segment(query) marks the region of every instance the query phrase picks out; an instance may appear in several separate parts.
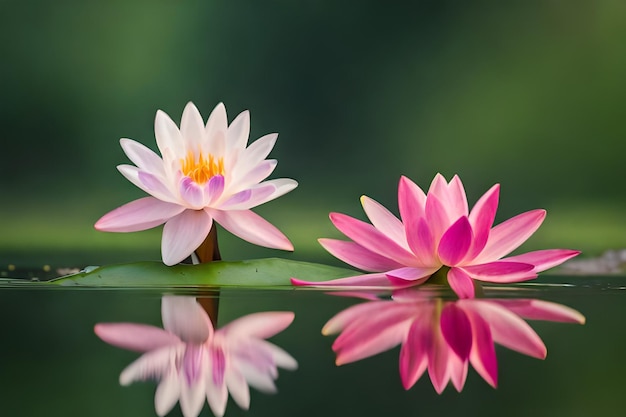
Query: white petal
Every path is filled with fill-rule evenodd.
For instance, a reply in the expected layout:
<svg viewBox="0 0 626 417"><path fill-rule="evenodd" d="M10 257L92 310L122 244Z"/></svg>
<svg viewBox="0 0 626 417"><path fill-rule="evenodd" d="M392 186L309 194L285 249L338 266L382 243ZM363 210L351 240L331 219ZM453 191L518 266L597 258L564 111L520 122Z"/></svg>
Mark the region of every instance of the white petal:
<svg viewBox="0 0 626 417"><path fill-rule="evenodd" d="M241 337L268 338L273 336L287 328L292 322L295 316L293 312L262 312L247 315L234 320L219 330L219 333L227 337Z"/></svg>
<svg viewBox="0 0 626 417"><path fill-rule="evenodd" d="M264 136L256 140L241 153L239 159L243 167L248 166L255 166L266 158L274 147L278 137L278 133L273 133Z"/></svg>
<svg viewBox="0 0 626 417"><path fill-rule="evenodd" d="M119 381L121 385L126 386L136 381L159 380L169 372L174 363L177 353L184 344L173 346L167 346L144 354L125 368L120 375Z"/></svg>
<svg viewBox="0 0 626 417"><path fill-rule="evenodd" d="M170 266L179 263L197 249L207 237L212 226L212 220L205 210L186 210L167 221L164 227L162 239L162 257L165 264Z"/></svg>
<svg viewBox="0 0 626 417"><path fill-rule="evenodd" d="M181 381L180 388L180 405L182 413L186 417L197 417L200 413L204 404L205 394L205 382L203 378L201 378L188 385L186 381Z"/></svg>
<svg viewBox="0 0 626 417"><path fill-rule="evenodd" d="M249 410L250 400L250 392L246 380L242 374L231 366L227 371L225 375L225 381L228 389L233 399L239 407L245 410Z"/></svg>
<svg viewBox="0 0 626 417"><path fill-rule="evenodd" d="M272 394L277 392L276 386L275 386L273 378L270 374L259 369L249 364L242 363L240 369L244 377L249 385L262 392L268 394Z"/></svg>
<svg viewBox="0 0 626 417"><path fill-rule="evenodd" d="M217 385L213 382L213 378L211 376L211 372L208 372L206 387L206 397L212 412L217 417L221 417L224 415L227 403L228 397L228 393L225 381L222 381L222 383Z"/></svg>
<svg viewBox="0 0 626 417"><path fill-rule="evenodd" d="M116 167L120 173L133 184L147 193L161 200L168 202L175 202L171 192L167 187L162 179L131 165L120 165Z"/></svg>
<svg viewBox="0 0 626 417"><path fill-rule="evenodd" d="M140 143L130 139L122 138L120 140L120 144L125 153L132 162L139 168L145 171L160 175L164 175L163 164L163 160L153 151Z"/></svg>
<svg viewBox="0 0 626 417"><path fill-rule="evenodd" d="M233 121L228 128L227 134L226 145L228 150L243 149L246 147L250 130L250 116L249 111L246 110L239 114Z"/></svg>
<svg viewBox="0 0 626 417"><path fill-rule="evenodd" d="M177 335L184 341L188 343L203 343L212 335L213 329L208 315L194 297L190 296L164 296L162 299L162 319L164 328L170 332Z"/></svg>
<svg viewBox="0 0 626 417"><path fill-rule="evenodd" d="M180 382L175 373L172 372L171 374L164 377L158 385L155 395L155 409L158 416L164 416L172 410L179 398L180 394Z"/></svg>
<svg viewBox="0 0 626 417"><path fill-rule="evenodd" d="M179 158L184 156L184 145L182 137L177 126L165 112L158 109L155 120L155 136L161 155L165 156L167 150L172 151Z"/></svg>
<svg viewBox="0 0 626 417"><path fill-rule="evenodd" d="M201 115L196 106L192 102L188 102L184 110L181 121L180 132L186 145L187 152L192 151L199 151L205 134L204 123Z"/></svg>
<svg viewBox="0 0 626 417"><path fill-rule="evenodd" d="M210 114L205 129L205 139L202 148L204 152L217 156L223 156L225 152L225 144L227 129L227 118L225 106L221 103L219 103Z"/></svg>

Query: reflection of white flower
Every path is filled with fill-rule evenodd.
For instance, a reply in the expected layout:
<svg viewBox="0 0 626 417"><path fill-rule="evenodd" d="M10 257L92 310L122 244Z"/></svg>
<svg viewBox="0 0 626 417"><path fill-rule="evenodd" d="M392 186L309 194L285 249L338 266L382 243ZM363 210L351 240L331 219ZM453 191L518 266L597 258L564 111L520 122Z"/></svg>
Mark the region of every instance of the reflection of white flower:
<svg viewBox="0 0 626 417"><path fill-rule="evenodd" d="M268 134L247 147L250 127L249 112L242 112L229 126L224 105L219 103L209 117L205 126L199 111L192 103L188 103L183 112L180 129L162 110L157 112L155 123L155 136L162 158L142 144L129 139L122 139L120 143L125 153L136 166L122 164L117 168L131 182L151 195L126 204L106 214L95 225L97 230L115 232L129 232L149 229L165 223L162 241L162 255L164 264L173 265L183 260L199 247L209 233L214 221L241 238L255 244L278 249L293 250L293 246L281 232L250 209L283 195L298 186L295 180L287 179L263 180L271 174L277 164L276 160L265 159L273 148L278 134Z"/></svg>
<svg viewBox="0 0 626 417"><path fill-rule="evenodd" d="M162 314L164 330L153 326L130 323L103 323L95 325L95 332L104 341L118 347L143 352L142 356L126 368L120 375L120 383L125 386L135 381L153 379L159 381L155 396L155 406L158 416L165 416L179 400L184 417L193 417L199 414L206 398L213 413L217 416L224 415L229 391L236 404L247 410L250 402L249 385L265 392L275 392L274 380L278 375L277 368L296 369L298 364L290 355L277 346L265 340L285 329L292 321L295 315L291 312L265 312L244 316L215 331L206 313L193 297L167 296L162 299Z"/></svg>

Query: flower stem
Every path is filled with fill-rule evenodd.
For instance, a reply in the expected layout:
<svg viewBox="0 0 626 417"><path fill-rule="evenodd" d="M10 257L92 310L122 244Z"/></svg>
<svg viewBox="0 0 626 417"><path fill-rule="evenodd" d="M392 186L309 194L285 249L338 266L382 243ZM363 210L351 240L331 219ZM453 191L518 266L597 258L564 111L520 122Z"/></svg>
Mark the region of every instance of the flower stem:
<svg viewBox="0 0 626 417"><path fill-rule="evenodd" d="M200 246L196 249L195 254L199 262L200 263L204 263L221 260L217 238L217 229L215 224L213 224L208 236ZM197 301L207 313L214 327L217 328L217 324L219 308L219 290L211 290L202 297L198 297Z"/></svg>

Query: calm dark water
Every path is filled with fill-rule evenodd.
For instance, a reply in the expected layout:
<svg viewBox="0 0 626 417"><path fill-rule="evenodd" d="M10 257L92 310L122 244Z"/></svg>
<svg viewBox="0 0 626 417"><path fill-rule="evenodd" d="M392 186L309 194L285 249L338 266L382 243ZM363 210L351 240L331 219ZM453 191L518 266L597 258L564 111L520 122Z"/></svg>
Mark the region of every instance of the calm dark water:
<svg viewBox="0 0 626 417"><path fill-rule="evenodd" d="M517 291L487 291L488 296L536 298L564 304L581 312L586 318L586 325L531 321L531 325L543 340L548 350L547 359L539 360L496 346L500 382L497 389L492 388L471 367L463 391L458 394L450 384L439 396L425 373L409 391L403 390L398 371L399 347L357 362L337 367L331 345L336 336L324 336L319 332L327 320L340 311L364 300L332 296L316 290L222 290L220 298L219 325L244 315L261 311L294 311L295 319L291 326L270 340L290 353L300 363L297 371L280 370L277 395L267 395L251 389L251 410L241 411L230 398L225 416L383 416L461 415L468 416L623 416L623 378L626 373L626 328L623 323L626 316L626 279L619 277L549 277L549 284L523 286ZM119 372L140 355L107 345L94 335L93 326L100 322L135 322L161 326L161 290L40 289L0 285L0 416L154 416L154 382L138 383L123 388L118 382ZM201 416L212 415L205 403ZM181 416L177 405L169 415Z"/></svg>

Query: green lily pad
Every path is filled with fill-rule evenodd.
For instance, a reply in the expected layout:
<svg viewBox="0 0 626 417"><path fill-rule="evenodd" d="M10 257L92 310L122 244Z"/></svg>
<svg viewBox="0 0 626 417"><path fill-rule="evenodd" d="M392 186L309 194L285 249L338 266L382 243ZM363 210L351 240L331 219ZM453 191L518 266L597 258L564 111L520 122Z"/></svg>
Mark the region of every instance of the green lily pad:
<svg viewBox="0 0 626 417"><path fill-rule="evenodd" d="M311 281L323 281L359 274L352 270L319 264L275 258L238 261L219 261L195 265L178 265L169 267L159 262L142 262L98 267L90 271L62 277L49 281L50 284L66 286L109 287L191 287L201 286L222 287L280 287L291 286L290 277Z"/></svg>

